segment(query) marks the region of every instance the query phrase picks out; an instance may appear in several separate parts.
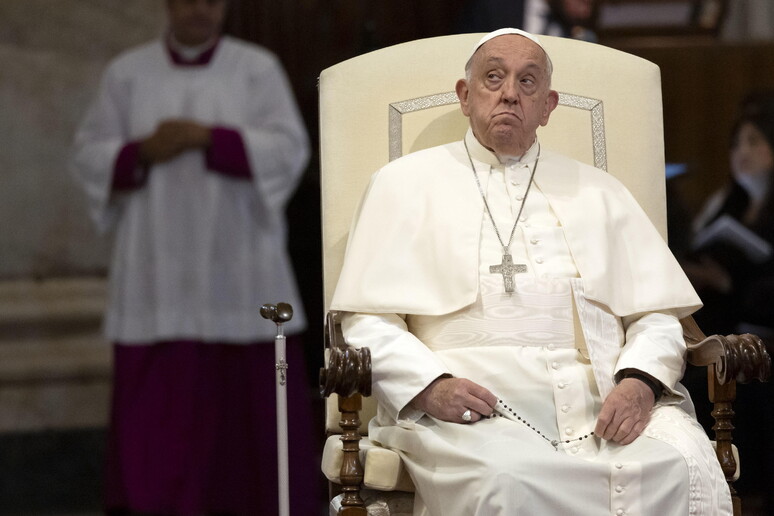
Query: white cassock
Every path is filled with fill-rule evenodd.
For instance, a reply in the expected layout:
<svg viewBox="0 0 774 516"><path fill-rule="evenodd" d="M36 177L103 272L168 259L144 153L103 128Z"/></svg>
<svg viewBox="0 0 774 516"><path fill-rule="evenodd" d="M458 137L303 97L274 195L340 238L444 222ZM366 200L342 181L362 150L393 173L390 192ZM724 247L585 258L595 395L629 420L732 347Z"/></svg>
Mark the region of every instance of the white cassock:
<svg viewBox="0 0 774 516"><path fill-rule="evenodd" d="M211 61L205 66L174 66L161 39L129 51L114 61L104 75L99 94L77 132L72 170L87 193L91 215L101 230L116 228L116 240L112 257L109 308L106 318L106 334L112 340L127 343L187 338L237 343L273 340L275 328L257 316L262 303L284 301L296 306L296 316L285 326L288 335L302 331L305 323L287 252L287 230L283 209L300 180L309 155L308 139L289 84L276 57L260 47L224 36L219 42ZM240 132L252 174L252 181L233 178L207 170L203 151L189 151L168 162L153 165L146 186L129 194L111 193L112 167L122 145L148 137L164 119L188 119L210 126L222 126Z"/></svg>
<svg viewBox="0 0 774 516"><path fill-rule="evenodd" d="M461 141L396 161L375 175L352 232L342 277L331 308L347 311L342 325L349 344L370 347L373 360L373 391L380 405L368 431L372 439L400 452L417 487L415 515L545 515L731 515L730 494L709 441L690 413L692 409L678 381L683 373L685 346L678 320L700 304L663 241L625 189L605 173L544 151L511 247L514 263L527 264L528 273L516 275L516 292L505 294L502 276L490 273L489 265L501 263L502 250L482 203ZM667 386L643 435L627 447L587 436L594 428L602 402L613 387L615 372L628 368L643 370ZM413 410L408 402L441 373L468 378L488 388L527 423L500 416L468 425L444 422ZM537 144L518 162L503 166L468 133L466 139L501 235L506 240L527 187ZM391 239L390 218L404 232L400 244ZM370 216L392 205L394 211L376 221ZM382 270L384 287L375 279L374 261ZM416 252L430 255L423 260L412 263ZM637 271L647 277L650 286L635 278ZM548 440L565 441L555 450ZM474 260L472 276L463 268ZM463 248L472 244L475 256Z"/></svg>

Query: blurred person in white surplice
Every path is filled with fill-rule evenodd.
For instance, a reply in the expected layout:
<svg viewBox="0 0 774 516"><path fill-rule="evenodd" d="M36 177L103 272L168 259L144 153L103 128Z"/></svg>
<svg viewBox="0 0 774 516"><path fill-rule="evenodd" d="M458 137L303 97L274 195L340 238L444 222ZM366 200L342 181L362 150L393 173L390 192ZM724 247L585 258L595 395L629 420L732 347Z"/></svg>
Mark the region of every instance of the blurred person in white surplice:
<svg viewBox="0 0 774 516"><path fill-rule="evenodd" d="M299 334L306 326L286 247L287 231L284 210L303 173L310 154L308 138L279 59L264 48L220 34L228 4L226 0L167 0L168 30L163 37L120 55L107 67L97 96L76 133L71 170L87 194L91 213L100 231L115 230L106 326L107 337L114 343L115 379L111 428L106 460L105 503L107 511L175 515L212 514L277 514L277 487L273 325L261 319L258 310L263 303L283 301L294 304L297 315L286 326L289 360L297 374L290 375L291 485L304 487L304 496L291 496L294 514L311 514L315 505L314 443L311 437L311 408Z"/></svg>

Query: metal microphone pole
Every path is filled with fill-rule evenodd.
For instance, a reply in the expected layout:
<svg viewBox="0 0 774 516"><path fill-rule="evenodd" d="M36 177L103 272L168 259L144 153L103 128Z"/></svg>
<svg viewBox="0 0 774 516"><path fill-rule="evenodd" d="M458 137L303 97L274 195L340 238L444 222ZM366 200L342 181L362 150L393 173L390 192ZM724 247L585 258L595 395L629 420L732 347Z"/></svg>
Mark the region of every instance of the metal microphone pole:
<svg viewBox="0 0 774 516"><path fill-rule="evenodd" d="M260 310L262 316L266 319L271 319L277 325L277 334L275 340L276 411L277 429L277 445L279 500L279 516L289 516L289 484L287 404L287 371L288 365L286 361L286 341L283 324L292 319L293 309L289 303L278 303L277 305L269 304L262 306Z"/></svg>

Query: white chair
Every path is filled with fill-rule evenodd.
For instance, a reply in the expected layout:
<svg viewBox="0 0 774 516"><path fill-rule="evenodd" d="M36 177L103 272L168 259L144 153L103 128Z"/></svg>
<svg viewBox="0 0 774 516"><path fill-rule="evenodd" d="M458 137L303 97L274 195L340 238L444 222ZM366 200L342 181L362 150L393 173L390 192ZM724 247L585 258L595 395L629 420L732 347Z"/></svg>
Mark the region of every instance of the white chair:
<svg viewBox="0 0 774 516"><path fill-rule="evenodd" d="M389 161L410 152L463 138L469 122L461 113L453 86L463 75L464 64L480 34L465 34L413 41L362 55L324 70L320 77L320 132L325 306L327 310L339 275L350 226L357 205L372 173ZM657 66L640 58L602 46L568 39L540 36L554 64L552 88L560 93L559 107L553 113L549 124L538 131L542 145L603 169L619 178L632 193L666 239L664 152L660 73ZM367 439L367 422L375 413L375 402L370 397L370 356L367 349L356 350L347 348L335 323L336 314L329 314L327 333L329 355L327 367L321 371L322 391L328 397L327 431L331 434L324 452L323 471L342 493L332 503L331 514L348 515L383 514L410 514L413 485L396 453L371 444ZM712 400L716 405L718 455L730 483L737 471L731 444L730 403L734 397L735 382L767 377L771 361L759 340L753 336L705 338L690 318L683 323L692 346L690 361L709 367ZM360 487L366 488L367 505L360 497Z"/></svg>

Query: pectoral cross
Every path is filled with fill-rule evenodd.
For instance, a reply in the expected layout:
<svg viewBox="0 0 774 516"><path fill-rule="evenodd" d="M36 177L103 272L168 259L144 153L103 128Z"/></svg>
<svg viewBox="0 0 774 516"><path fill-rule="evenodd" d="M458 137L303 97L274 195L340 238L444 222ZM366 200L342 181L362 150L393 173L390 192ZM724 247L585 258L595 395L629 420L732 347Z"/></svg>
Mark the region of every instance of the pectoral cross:
<svg viewBox="0 0 774 516"><path fill-rule="evenodd" d="M492 265L489 267L490 273L500 273L503 277L504 284L506 293L510 293L514 292L514 273L527 273L527 268L526 264L514 264L512 257L507 247L503 249L503 255L501 264L496 265Z"/></svg>

